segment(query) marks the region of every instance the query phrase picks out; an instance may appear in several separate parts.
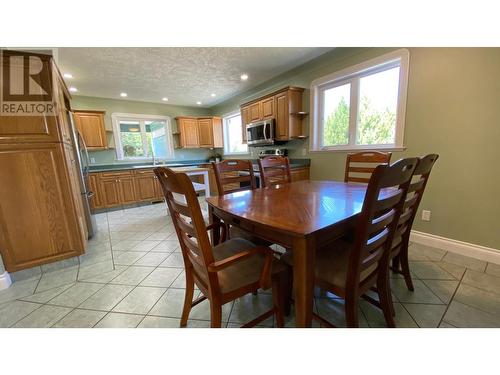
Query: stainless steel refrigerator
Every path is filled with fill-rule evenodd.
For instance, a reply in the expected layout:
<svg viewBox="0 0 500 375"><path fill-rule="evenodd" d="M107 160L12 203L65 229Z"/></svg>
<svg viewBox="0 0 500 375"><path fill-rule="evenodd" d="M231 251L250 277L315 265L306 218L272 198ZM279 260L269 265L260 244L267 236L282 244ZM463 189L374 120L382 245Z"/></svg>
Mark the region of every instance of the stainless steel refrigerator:
<svg viewBox="0 0 500 375"><path fill-rule="evenodd" d="M97 230L96 221L94 215L92 215L90 207L90 200L94 193L90 190L89 183L89 170L90 160L87 148L83 138L77 129L74 123L73 114L69 111L68 114L72 129L72 142L74 147L78 169L80 170L79 177L80 192L81 194L83 206L88 232L88 237L92 238Z"/></svg>

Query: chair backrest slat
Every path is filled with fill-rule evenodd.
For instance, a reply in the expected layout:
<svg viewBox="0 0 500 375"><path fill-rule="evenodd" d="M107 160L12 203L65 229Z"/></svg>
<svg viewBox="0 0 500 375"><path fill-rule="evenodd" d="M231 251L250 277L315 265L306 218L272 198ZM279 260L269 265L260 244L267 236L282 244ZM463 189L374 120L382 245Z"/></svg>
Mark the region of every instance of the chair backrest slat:
<svg viewBox="0 0 500 375"><path fill-rule="evenodd" d="M378 165L386 165L390 163L391 153L387 153L375 151L362 151L364 152L352 153L347 155L346 161L344 181L347 182L364 183L368 183L373 172Z"/></svg>
<svg viewBox="0 0 500 375"><path fill-rule="evenodd" d="M290 183L291 181L291 173L290 171L289 158L277 155L271 155L258 160L260 173L261 187L266 187L275 185L279 184Z"/></svg>
<svg viewBox="0 0 500 375"><path fill-rule="evenodd" d="M349 261L349 268L347 278L348 287L356 287L361 281L360 276L363 271L367 270L373 273L377 271L382 267L388 267L388 263L392 241L394 237L399 219L413 172L418 162L417 158L402 159L392 165L380 165L375 168L368 185L362 208L356 227L355 239Z"/></svg>
<svg viewBox="0 0 500 375"><path fill-rule="evenodd" d="M205 223L197 196L192 182L186 174L182 173L176 173L168 168L161 167L153 169L161 185L180 244L186 269L191 267L196 281L208 289L219 289L218 279L216 275L208 272L208 265L214 262L214 258Z"/></svg>
<svg viewBox="0 0 500 375"><path fill-rule="evenodd" d="M403 238L397 243L393 243L392 249L395 252L402 243L408 243L411 230L413 223L430 175L432 169L436 161L440 156L436 154L429 154L420 158L412 176L403 208L401 216L398 222L397 235Z"/></svg>
<svg viewBox="0 0 500 375"><path fill-rule="evenodd" d="M256 188L252 162L250 160L228 159L217 163L212 163L216 180L217 187L219 195L222 195L234 192L254 189Z"/></svg>

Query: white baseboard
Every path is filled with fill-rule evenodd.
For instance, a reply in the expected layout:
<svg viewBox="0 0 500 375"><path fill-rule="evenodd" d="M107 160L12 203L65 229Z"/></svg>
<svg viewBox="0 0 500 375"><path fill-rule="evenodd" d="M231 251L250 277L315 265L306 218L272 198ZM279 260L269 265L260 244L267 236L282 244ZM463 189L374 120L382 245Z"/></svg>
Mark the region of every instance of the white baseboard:
<svg viewBox="0 0 500 375"><path fill-rule="evenodd" d="M498 249L490 248L474 244L464 242L427 233L411 230L410 239L413 242L428 246L439 248L448 251L462 255L467 256L491 263L500 264L500 250Z"/></svg>
<svg viewBox="0 0 500 375"><path fill-rule="evenodd" d="M12 283L9 273L5 271L3 274L0 274L0 290L3 290L9 288Z"/></svg>

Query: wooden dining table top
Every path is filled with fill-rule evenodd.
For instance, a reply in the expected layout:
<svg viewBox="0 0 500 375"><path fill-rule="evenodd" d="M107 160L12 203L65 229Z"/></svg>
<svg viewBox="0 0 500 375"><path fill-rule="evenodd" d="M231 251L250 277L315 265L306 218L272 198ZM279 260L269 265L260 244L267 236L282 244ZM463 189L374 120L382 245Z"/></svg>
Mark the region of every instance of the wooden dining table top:
<svg viewBox="0 0 500 375"><path fill-rule="evenodd" d="M356 216L360 213L366 191L366 185L331 181L319 181L303 180L260 189L250 190L232 193L207 199L208 204L213 207L245 220L297 235L304 236L333 225L337 225ZM381 196L391 195L389 191L382 191Z"/></svg>

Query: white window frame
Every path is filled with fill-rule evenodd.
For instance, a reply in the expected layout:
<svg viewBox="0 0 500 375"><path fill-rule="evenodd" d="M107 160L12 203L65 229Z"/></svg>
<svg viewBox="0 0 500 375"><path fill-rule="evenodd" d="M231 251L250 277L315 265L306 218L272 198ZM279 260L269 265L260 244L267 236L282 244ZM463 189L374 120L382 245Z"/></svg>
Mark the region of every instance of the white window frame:
<svg viewBox="0 0 500 375"><path fill-rule="evenodd" d="M311 112L310 141L310 152L327 152L373 150L404 150L404 131L407 93L409 66L409 51L405 49L400 49L392 52L330 74L312 81L311 86L310 104ZM397 110L396 117L395 142L391 144L375 145L356 145L355 136L359 97L359 78L389 69L396 66L400 67ZM323 128L322 110L324 95L322 95L325 89L339 86L351 82L350 113L349 126L349 144L345 145L322 146Z"/></svg>
<svg viewBox="0 0 500 375"><path fill-rule="evenodd" d="M223 115L223 139L224 151L224 155L250 155L250 151L248 145L247 146L247 151L245 152L231 152L228 150L229 146L229 133L227 129L228 124L227 121L228 118L237 116L238 114L242 119L241 111L237 110Z"/></svg>
<svg viewBox="0 0 500 375"><path fill-rule="evenodd" d="M165 138L168 154L166 158L154 158L157 159L169 160L174 158L174 145L173 141L171 120L169 116L152 115L142 114L116 113L112 113L111 117L112 119L114 139L115 143L117 160L144 161L152 161L154 157L125 157L123 153L123 149L120 134L120 126L119 128L120 121L139 121L141 132L145 132L145 121L157 120L158 121L165 121ZM144 150L147 149L147 144L143 144ZM146 141L143 138L143 143Z"/></svg>

